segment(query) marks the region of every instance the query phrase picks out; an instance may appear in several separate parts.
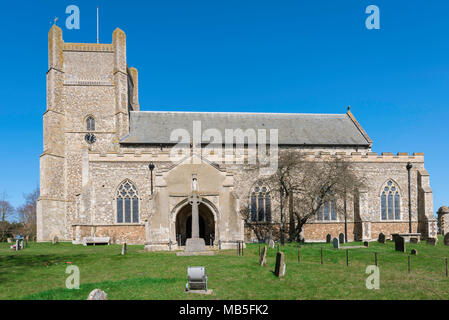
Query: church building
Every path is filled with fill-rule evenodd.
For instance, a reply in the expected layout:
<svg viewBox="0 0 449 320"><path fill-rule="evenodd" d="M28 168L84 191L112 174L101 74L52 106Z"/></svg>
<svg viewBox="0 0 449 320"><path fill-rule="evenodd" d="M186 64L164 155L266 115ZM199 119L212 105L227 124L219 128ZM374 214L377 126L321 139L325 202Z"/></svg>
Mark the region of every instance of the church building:
<svg viewBox="0 0 449 320"><path fill-rule="evenodd" d="M111 44L65 43L60 27L54 25L49 32L49 62L47 74L47 104L43 119L43 152L40 157L40 196L37 206L37 241L51 241L54 237L80 245L85 237L109 237L112 243L143 244L147 250L172 250L184 245L191 234L192 217L189 199L193 188L199 192L199 233L207 245L234 248L237 242L257 240L248 224L255 223L280 224L280 212L274 204L279 197L279 192L259 183L257 174L247 168L246 163L213 161L194 150L195 130L200 130L200 145L210 143L210 133L222 135L224 144L229 132L257 132L258 138L263 134L281 150L295 150L316 161L339 157L351 162L367 179L367 185L348 206L347 228L349 240L375 241L379 234L409 233L409 172L413 232L420 232L423 238L436 237L436 221L433 215L433 196L422 153L372 153L372 141L350 111L340 114L303 114L140 111L137 69L127 65L125 33L119 29L114 30ZM345 230L344 218L330 206L325 206L320 214L306 224L304 230L305 241L316 242L325 241L328 234L336 237ZM241 215L242 206L249 206L256 215L248 219ZM179 145L178 137L186 133L190 136ZM173 160L174 153L180 156Z"/></svg>

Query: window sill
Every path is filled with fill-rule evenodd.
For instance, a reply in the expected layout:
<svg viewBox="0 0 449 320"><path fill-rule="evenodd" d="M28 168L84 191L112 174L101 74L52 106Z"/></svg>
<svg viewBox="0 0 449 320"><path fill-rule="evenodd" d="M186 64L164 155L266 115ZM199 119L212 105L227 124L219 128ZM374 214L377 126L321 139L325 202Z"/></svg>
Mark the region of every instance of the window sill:
<svg viewBox="0 0 449 320"><path fill-rule="evenodd" d="M249 221L251 222L247 222L247 224L255 224L253 225L262 224L268 224L266 225L270 224L274 224L273 223L271 220L270 222L266 221Z"/></svg>
<svg viewBox="0 0 449 320"><path fill-rule="evenodd" d="M72 227L80 226L97 227L102 227L121 226L145 226L145 223L119 223L113 222L115 223L96 224L72 224Z"/></svg>

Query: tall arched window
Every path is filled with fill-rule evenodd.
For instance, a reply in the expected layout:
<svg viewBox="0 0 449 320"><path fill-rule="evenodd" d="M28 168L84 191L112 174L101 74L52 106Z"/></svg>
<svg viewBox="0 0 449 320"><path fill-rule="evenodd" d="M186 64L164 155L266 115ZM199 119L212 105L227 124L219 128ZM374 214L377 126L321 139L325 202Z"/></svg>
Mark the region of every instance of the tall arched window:
<svg viewBox="0 0 449 320"><path fill-rule="evenodd" d="M383 188L381 195L381 220L401 220L400 213L400 195L399 190L396 184L390 179Z"/></svg>
<svg viewBox="0 0 449 320"><path fill-rule="evenodd" d="M267 187L259 185L253 188L253 190L250 196L251 222L271 222L271 198L269 193Z"/></svg>
<svg viewBox="0 0 449 320"><path fill-rule="evenodd" d="M95 120L92 116L88 116L86 119L86 130L89 131L95 131Z"/></svg>
<svg viewBox="0 0 449 320"><path fill-rule="evenodd" d="M138 193L136 188L134 184L129 180L124 180L120 185L117 191L116 206L117 204L117 223L139 223L139 204Z"/></svg>
<svg viewBox="0 0 449 320"><path fill-rule="evenodd" d="M324 203L318 211L316 218L316 220L321 221L336 221L337 217L335 205L335 200L331 200L333 201L328 201Z"/></svg>

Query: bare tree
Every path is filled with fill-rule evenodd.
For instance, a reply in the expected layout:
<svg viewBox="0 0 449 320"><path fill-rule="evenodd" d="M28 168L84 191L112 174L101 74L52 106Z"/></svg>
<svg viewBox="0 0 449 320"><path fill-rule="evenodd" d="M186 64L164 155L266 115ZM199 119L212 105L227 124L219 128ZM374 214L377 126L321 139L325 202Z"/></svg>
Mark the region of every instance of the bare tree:
<svg viewBox="0 0 449 320"><path fill-rule="evenodd" d="M14 207L7 200L8 196L6 192L4 191L0 196L0 241L5 241L10 231L11 225L9 221L8 221L14 214Z"/></svg>
<svg viewBox="0 0 449 320"><path fill-rule="evenodd" d="M19 219L23 227L23 231L24 235L30 237L28 238L33 238L36 234L36 211L37 213L36 206L37 200L40 194L38 186L34 191L24 195L25 203L17 209L18 215L19 215Z"/></svg>
<svg viewBox="0 0 449 320"><path fill-rule="evenodd" d="M353 193L354 189L359 188L364 185L363 180L356 175L352 167L351 163L337 157L330 157L326 159L314 160L316 159L308 159L304 154L288 150L284 150L280 154L278 164L278 168L274 174L264 179L264 183L270 185L271 189L276 190L280 190L280 208L289 208L289 240L303 241L303 227L311 218L315 217L323 206L327 203L334 203L337 212L345 212L344 208L341 208L341 203L346 203L344 200L349 192ZM281 242L283 242L284 223L283 218L284 213L281 211Z"/></svg>

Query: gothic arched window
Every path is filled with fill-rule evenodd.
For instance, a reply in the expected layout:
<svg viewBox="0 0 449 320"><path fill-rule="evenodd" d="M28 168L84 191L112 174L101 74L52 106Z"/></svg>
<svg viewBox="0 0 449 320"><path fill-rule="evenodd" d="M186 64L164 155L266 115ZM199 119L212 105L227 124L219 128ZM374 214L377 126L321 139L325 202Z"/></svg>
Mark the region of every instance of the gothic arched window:
<svg viewBox="0 0 449 320"><path fill-rule="evenodd" d="M381 220L400 220L400 195L399 190L396 184L390 179L383 188L381 195Z"/></svg>
<svg viewBox="0 0 449 320"><path fill-rule="evenodd" d="M271 222L271 198L267 188L261 185L254 187L250 197L251 221L254 222Z"/></svg>
<svg viewBox="0 0 449 320"><path fill-rule="evenodd" d="M120 185L117 191L116 206L117 204L117 223L139 223L139 204L138 193L136 188L134 184L129 180L124 180Z"/></svg>
<svg viewBox="0 0 449 320"><path fill-rule="evenodd" d="M337 217L335 205L335 200L330 200L332 201L327 201L322 205L318 211L317 215L316 220L321 221L336 221Z"/></svg>
<svg viewBox="0 0 449 320"><path fill-rule="evenodd" d="M89 131L95 131L95 120L92 116L88 116L86 119L86 130Z"/></svg>

